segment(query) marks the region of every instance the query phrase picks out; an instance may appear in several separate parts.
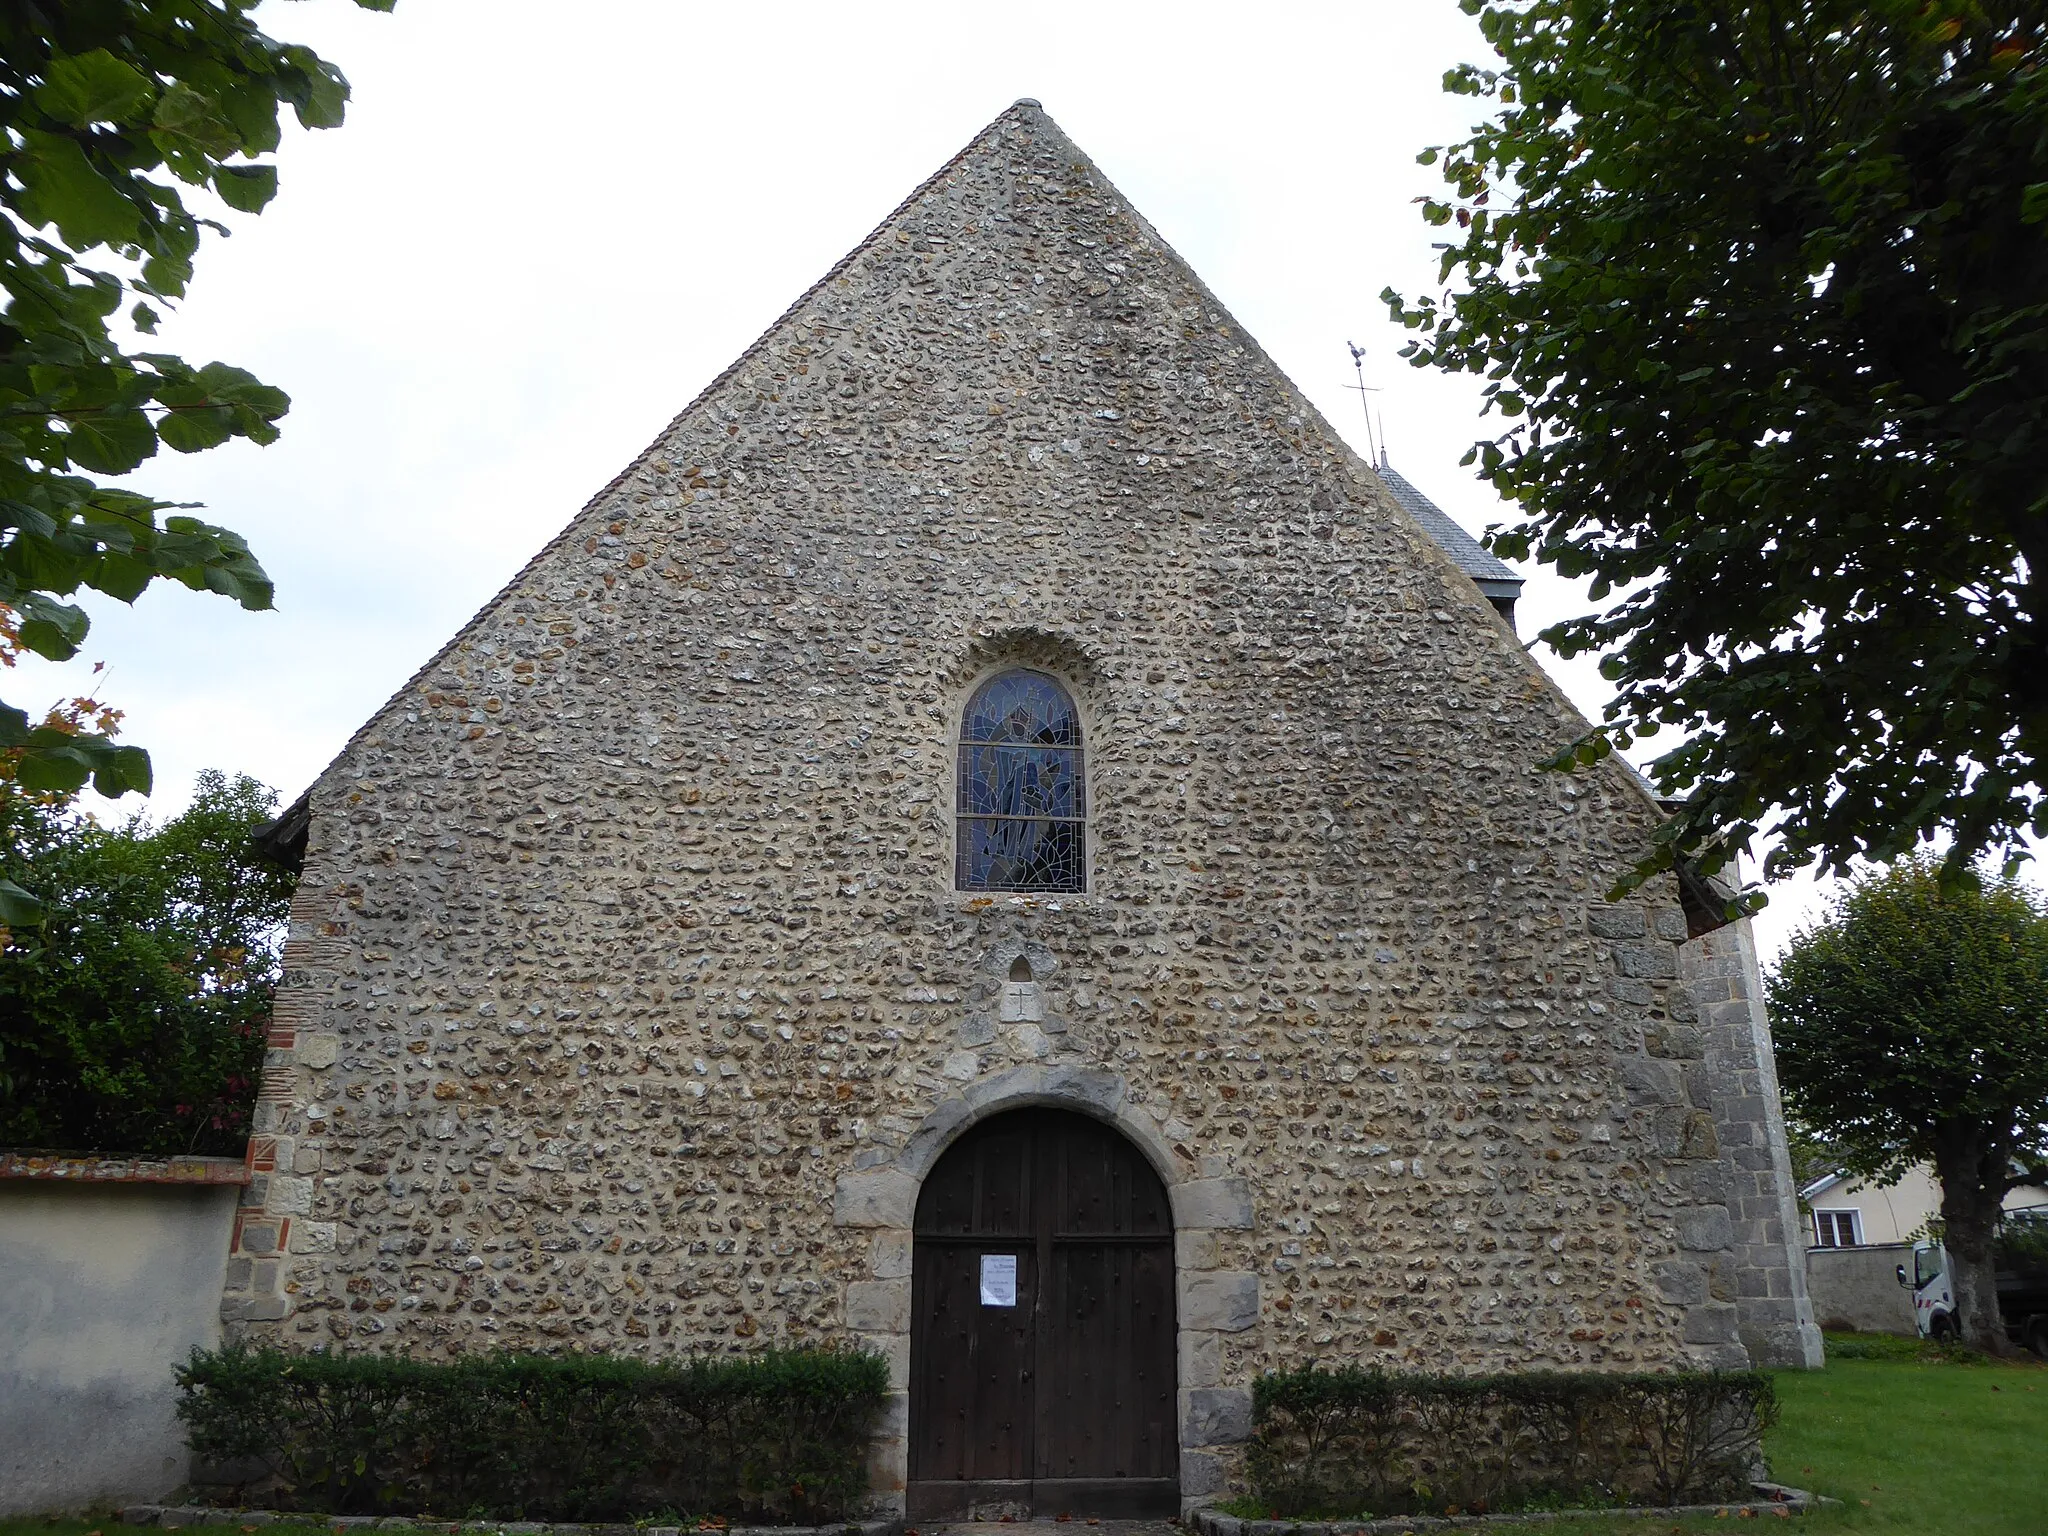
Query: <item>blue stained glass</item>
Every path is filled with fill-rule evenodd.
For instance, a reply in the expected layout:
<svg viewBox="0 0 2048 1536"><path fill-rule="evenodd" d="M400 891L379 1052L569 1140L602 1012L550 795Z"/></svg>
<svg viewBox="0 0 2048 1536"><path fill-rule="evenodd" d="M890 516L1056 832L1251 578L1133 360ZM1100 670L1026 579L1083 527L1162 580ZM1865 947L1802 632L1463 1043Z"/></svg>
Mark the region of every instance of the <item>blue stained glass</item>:
<svg viewBox="0 0 2048 1536"><path fill-rule="evenodd" d="M1083 850L1083 823L1076 821L988 820L962 818L957 871L961 888L977 890L1078 892L1086 889Z"/></svg>
<svg viewBox="0 0 2048 1536"><path fill-rule="evenodd" d="M959 756L957 883L961 889L1078 892L1086 889L1084 764L1079 716L1067 691L1046 674L1019 670L992 677L974 694L964 715Z"/></svg>
<svg viewBox="0 0 2048 1536"><path fill-rule="evenodd" d="M960 767L961 813L983 815L1074 818L1084 814L1079 748L1058 748L962 745Z"/></svg>
<svg viewBox="0 0 2048 1536"><path fill-rule="evenodd" d="M985 683L972 699L963 719L962 742L1023 743L1079 747L1081 743L1080 725L1072 700L1058 683L1044 674L1022 671L1003 673Z"/></svg>

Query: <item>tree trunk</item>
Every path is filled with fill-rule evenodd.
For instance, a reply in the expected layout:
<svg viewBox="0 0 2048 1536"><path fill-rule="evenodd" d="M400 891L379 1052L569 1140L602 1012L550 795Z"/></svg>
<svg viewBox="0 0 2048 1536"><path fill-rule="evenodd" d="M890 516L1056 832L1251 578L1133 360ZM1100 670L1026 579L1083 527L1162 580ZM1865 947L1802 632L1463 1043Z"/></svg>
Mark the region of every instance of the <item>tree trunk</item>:
<svg viewBox="0 0 2048 1536"><path fill-rule="evenodd" d="M2017 1352L2007 1337L1998 1304L1995 1276L1994 1236L2007 1183L2004 1154L1982 1154L1973 1148L1937 1156L1936 1169L1942 1188L1942 1218L1961 1335L1966 1345L1993 1355L2008 1356Z"/></svg>

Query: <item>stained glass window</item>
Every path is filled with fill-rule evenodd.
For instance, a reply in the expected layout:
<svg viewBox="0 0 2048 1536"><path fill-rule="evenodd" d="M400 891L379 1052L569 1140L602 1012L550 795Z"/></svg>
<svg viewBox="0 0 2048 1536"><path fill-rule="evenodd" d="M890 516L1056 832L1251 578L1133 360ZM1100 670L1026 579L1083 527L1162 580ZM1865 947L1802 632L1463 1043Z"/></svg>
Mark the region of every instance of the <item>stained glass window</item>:
<svg viewBox="0 0 2048 1536"><path fill-rule="evenodd" d="M972 696L964 716L959 748L957 886L966 890L1079 892L1086 889L1085 790L1081 728L1073 700L1050 675L1015 669L988 680Z"/></svg>

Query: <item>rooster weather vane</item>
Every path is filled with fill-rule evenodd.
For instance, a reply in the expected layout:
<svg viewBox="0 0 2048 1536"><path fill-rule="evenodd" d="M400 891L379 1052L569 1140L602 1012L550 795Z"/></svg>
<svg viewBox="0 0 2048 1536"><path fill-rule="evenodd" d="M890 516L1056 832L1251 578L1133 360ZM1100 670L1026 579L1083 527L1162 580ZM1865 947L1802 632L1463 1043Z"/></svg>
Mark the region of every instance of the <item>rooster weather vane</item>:
<svg viewBox="0 0 2048 1536"><path fill-rule="evenodd" d="M1363 365L1366 349L1347 340L1358 382L1350 387L1359 393L1366 420L1369 459L1379 467L1385 468L1387 464L1383 412L1380 416L1377 433L1375 435L1374 412L1368 395L1379 392L1378 388L1364 384Z"/></svg>

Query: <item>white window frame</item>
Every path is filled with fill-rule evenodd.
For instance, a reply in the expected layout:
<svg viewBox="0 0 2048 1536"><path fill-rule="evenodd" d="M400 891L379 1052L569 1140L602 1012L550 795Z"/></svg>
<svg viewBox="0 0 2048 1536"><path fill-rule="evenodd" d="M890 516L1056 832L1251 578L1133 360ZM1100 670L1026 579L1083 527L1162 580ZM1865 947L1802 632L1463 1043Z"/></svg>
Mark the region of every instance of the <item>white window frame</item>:
<svg viewBox="0 0 2048 1536"><path fill-rule="evenodd" d="M1863 1245L1863 1235L1859 1208L1814 1208L1815 1246L1836 1248ZM1845 1217L1850 1242L1839 1241Z"/></svg>

